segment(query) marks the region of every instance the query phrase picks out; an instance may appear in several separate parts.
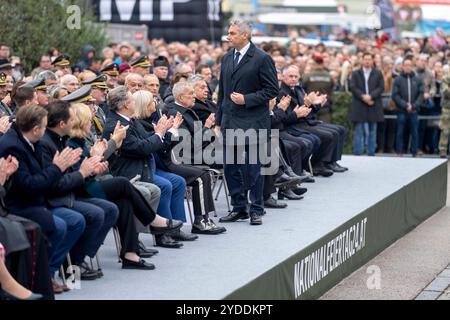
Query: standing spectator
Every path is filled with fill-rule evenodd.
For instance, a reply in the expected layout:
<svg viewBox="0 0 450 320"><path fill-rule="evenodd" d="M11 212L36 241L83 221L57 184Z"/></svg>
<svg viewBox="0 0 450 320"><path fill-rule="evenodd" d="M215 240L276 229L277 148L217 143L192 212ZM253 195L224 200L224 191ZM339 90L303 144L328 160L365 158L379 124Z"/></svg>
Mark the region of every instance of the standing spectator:
<svg viewBox="0 0 450 320"><path fill-rule="evenodd" d="M1 65L9 63L10 49L8 45L6 43L0 42L0 65Z"/></svg>
<svg viewBox="0 0 450 320"><path fill-rule="evenodd" d="M396 114L395 110L396 108L395 104L392 99L392 91L394 79L393 69L394 65L393 61L391 56L384 56L382 63L382 73L384 81L383 106L385 116L386 115L394 115ZM394 153L395 129L396 119L385 119L384 121L378 124L377 132L378 136L377 140L378 148L378 152Z"/></svg>
<svg viewBox="0 0 450 320"><path fill-rule="evenodd" d="M170 85L170 81L168 80L169 70L169 62L167 58L163 56L159 56L153 60L153 70L154 76L155 74L158 79L160 84L159 93L158 95L162 97L167 89Z"/></svg>
<svg viewBox="0 0 450 320"><path fill-rule="evenodd" d="M439 154L441 158L447 158L448 142L450 131L450 74L447 72L442 81L440 89L441 95L441 99L442 113L441 118L439 124L439 128L442 130L439 142Z"/></svg>
<svg viewBox="0 0 450 320"><path fill-rule="evenodd" d="M405 124L409 121L411 134L411 152L413 156L416 156L418 143L418 111L423 102L424 90L423 82L415 74L413 70L414 65L411 57L406 57L403 62L403 72L395 79L392 96L395 103L398 109L396 139L396 151L398 155L402 155L405 149L404 144L404 134Z"/></svg>
<svg viewBox="0 0 450 320"><path fill-rule="evenodd" d="M326 69L324 65L324 56L314 56L313 59L312 70L309 74L308 72L303 79L303 86L306 92L306 93L317 92L323 95L327 95L327 101L325 105L321 108L317 114L317 119L323 121L327 123L331 123L332 101L332 96L334 89L334 83L332 78L330 74Z"/></svg>
<svg viewBox="0 0 450 320"><path fill-rule="evenodd" d="M369 157L375 155L376 146L377 122L382 122L384 119L382 101L382 94L384 91L384 80L381 72L374 67L373 54L366 52L363 56L363 68L353 72L351 82L351 91L353 95L353 99L349 118L354 124L355 128L353 140L353 155L360 155L364 152L365 137L367 137L368 144L367 149Z"/></svg>
<svg viewBox="0 0 450 320"><path fill-rule="evenodd" d="M434 96L436 91L435 82L435 77L432 70L427 67L428 60L428 56L425 54L420 54L416 62L416 74L418 78L420 78L424 85L424 93L423 102L419 110L419 115L431 115L431 111L434 107ZM419 120L418 139L418 153L423 155L424 145L424 140L426 128L427 128L428 120Z"/></svg>

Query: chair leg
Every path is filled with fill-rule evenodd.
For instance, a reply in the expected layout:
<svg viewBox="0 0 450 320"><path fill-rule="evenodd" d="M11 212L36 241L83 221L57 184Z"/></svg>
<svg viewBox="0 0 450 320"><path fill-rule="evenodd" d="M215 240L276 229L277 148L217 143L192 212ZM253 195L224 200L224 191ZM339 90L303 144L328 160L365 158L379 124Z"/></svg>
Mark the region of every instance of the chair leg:
<svg viewBox="0 0 450 320"><path fill-rule="evenodd" d="M119 263L123 262L121 260L120 254L121 256L121 248L120 235L117 229L118 228L113 228L113 232L116 248L117 253L118 257L118 263Z"/></svg>
<svg viewBox="0 0 450 320"><path fill-rule="evenodd" d="M192 195L191 190L186 190L186 198L188 209L189 215L191 222L192 225L194 221L191 208L190 202L192 198Z"/></svg>
<svg viewBox="0 0 450 320"><path fill-rule="evenodd" d="M231 210L229 199L229 194L226 181L225 177L223 174L223 179L224 189L227 205L228 211L230 214Z"/></svg>
<svg viewBox="0 0 450 320"><path fill-rule="evenodd" d="M101 267L98 255L98 252L95 257L96 259L97 266L97 270L101 270Z"/></svg>
<svg viewBox="0 0 450 320"><path fill-rule="evenodd" d="M310 155L310 157L308 159L308 164L310 171L310 175L312 176L314 175L313 170L312 163L311 158L312 160L312 155Z"/></svg>
<svg viewBox="0 0 450 320"><path fill-rule="evenodd" d="M219 197L220 192L225 180L224 181L224 177L223 175L222 180L219 185L219 189L217 191L215 199L217 201L218 199L218 195Z"/></svg>
<svg viewBox="0 0 450 320"><path fill-rule="evenodd" d="M61 265L60 270L62 280L64 285L68 284L67 283L65 275L65 271L63 265Z"/></svg>

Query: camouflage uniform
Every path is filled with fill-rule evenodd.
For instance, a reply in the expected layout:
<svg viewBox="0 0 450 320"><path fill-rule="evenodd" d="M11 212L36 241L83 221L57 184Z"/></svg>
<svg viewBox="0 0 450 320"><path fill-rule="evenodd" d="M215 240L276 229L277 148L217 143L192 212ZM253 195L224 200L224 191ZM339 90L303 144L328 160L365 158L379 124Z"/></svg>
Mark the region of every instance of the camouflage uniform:
<svg viewBox="0 0 450 320"><path fill-rule="evenodd" d="M320 109L316 115L317 120L320 120L331 124L331 114L332 96L334 89L334 82L329 72L325 68L321 68L312 71L304 77L302 83L304 88L307 93L319 91L321 95L322 94L327 94L327 103Z"/></svg>
<svg viewBox="0 0 450 320"><path fill-rule="evenodd" d="M449 138L450 130L450 75L447 75L443 80L441 84L441 99L442 113L439 124L439 128L441 129L441 132L439 144L439 148L440 156L444 157L447 156L447 150Z"/></svg>

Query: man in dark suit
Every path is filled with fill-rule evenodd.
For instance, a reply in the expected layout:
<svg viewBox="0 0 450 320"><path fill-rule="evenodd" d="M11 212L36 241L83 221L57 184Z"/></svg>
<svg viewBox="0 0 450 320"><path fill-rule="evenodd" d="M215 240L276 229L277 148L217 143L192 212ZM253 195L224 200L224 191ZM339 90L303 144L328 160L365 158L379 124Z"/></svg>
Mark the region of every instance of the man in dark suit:
<svg viewBox="0 0 450 320"><path fill-rule="evenodd" d="M315 115L326 102L327 95L317 95L313 92L307 95L300 82L300 76L298 67L291 65L283 70L283 78L280 90L279 99L286 96L291 96L290 107L286 110L290 113L297 111L303 106L313 109L307 116L299 118L296 123L292 123L288 126L287 130L290 135L297 136L307 139L313 143L313 171L314 175L320 175L325 177L329 177L335 172L343 172L348 170L336 163L341 159L344 144L345 128L339 125L329 124L315 119ZM290 118L294 118L293 114Z"/></svg>
<svg viewBox="0 0 450 320"><path fill-rule="evenodd" d="M353 155L360 155L364 152L365 136L368 142L367 151L369 156L374 156L376 148L377 128L377 123L383 121L384 117L382 99L382 95L384 91L384 78L380 71L374 68L373 59L373 54L366 52L363 56L363 64L362 68L353 72L351 80L351 89L353 96L350 112L349 119L353 122L355 127L353 139Z"/></svg>
<svg viewBox="0 0 450 320"><path fill-rule="evenodd" d="M230 26L228 32L228 38L231 49L222 59L218 101L216 117L216 134L222 132L224 136L224 170L234 210L227 216L221 218L220 222L232 222L250 217L247 212L248 200L247 194L250 190L250 216L252 225L261 225L264 212L263 190L264 180L261 174L260 158L254 164L250 164L249 157L251 149L255 150L255 145L259 147L267 141L267 137L262 137L263 129L270 129L269 101L278 95L278 85L276 67L271 57L251 43L251 27L246 23L238 21L233 21ZM236 156L231 160L236 160L242 156L242 148L238 148L234 140L227 142L226 134L237 129L241 129L248 132L249 129L256 130L258 138L253 141L245 142L245 164L237 164L237 160L230 162L226 157L227 153L231 152Z"/></svg>
<svg viewBox="0 0 450 320"><path fill-rule="evenodd" d="M62 206L54 207L49 206L47 194L62 177L64 171L78 161L81 151L67 148L53 157L52 164L44 168L42 161L42 150L40 140L44 134L47 123L47 111L39 106L33 105L18 110L16 121L8 132L0 138L0 157L13 156L18 162L18 169L11 178L11 186L5 198L5 204L13 214L29 219L39 224L51 245L49 249L49 260L50 270L53 275L59 268L65 259L66 255L83 233L85 229L85 220L79 212ZM62 288L53 280L53 287L55 292L62 293Z"/></svg>

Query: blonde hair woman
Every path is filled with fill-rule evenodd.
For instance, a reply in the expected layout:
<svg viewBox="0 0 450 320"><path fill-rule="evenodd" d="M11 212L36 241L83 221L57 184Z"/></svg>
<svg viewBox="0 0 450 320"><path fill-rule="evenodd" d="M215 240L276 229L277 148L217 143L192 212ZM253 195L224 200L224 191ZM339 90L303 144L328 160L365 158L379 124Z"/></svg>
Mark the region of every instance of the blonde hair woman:
<svg viewBox="0 0 450 320"><path fill-rule="evenodd" d="M104 194L107 200L116 204L119 210L119 216L116 225L119 231L122 250L120 254L122 261L122 269L133 269L151 270L156 267L142 259L143 255L139 252L138 235L135 223L135 217L145 226L150 225L150 229L153 234L163 234L181 228L182 222L174 220L168 220L156 214L137 189L131 184L129 180L123 177L114 177L110 176L102 179L91 178L85 185L85 191L91 196L95 196L99 192ZM105 140L96 142L92 148L87 147L86 140L90 135L92 114L88 106L81 104L77 104L72 107L73 109L74 124L70 134L69 146L76 148L82 148L83 153L79 163L74 167L77 168L85 158L98 156L103 157L107 149L107 144ZM108 166L100 168L97 174L99 175L103 174ZM118 122L116 129L121 127ZM124 127L125 131L129 127Z"/></svg>
<svg viewBox="0 0 450 320"><path fill-rule="evenodd" d="M176 163L172 161L171 150L176 143L171 142L170 134L178 134L173 130L178 130L183 122L183 117L181 112L173 112L173 116L169 117L169 122L173 121L173 127L168 132L164 138L164 144L163 149L158 152L158 155L161 160L155 173L167 171L173 174L180 176L185 180L187 185L193 187L193 198L194 218L192 222L191 233L216 235L226 231L225 228L217 226L209 216L210 212L215 212L215 206L211 189L211 176L208 170L190 165ZM135 100L135 118L144 128L149 134L153 134L156 130L152 122L157 123L161 117L160 114L155 114L156 108L153 96L150 92L141 90L134 93L133 97ZM160 202L160 206L167 206L168 204ZM163 210L171 210L168 207Z"/></svg>
<svg viewBox="0 0 450 320"><path fill-rule="evenodd" d="M152 114L156 111L156 104L153 97L152 93L148 91L141 90L134 93L133 96L135 99L135 119L145 119L150 118Z"/></svg>

